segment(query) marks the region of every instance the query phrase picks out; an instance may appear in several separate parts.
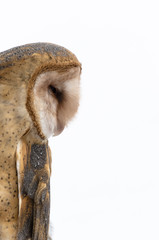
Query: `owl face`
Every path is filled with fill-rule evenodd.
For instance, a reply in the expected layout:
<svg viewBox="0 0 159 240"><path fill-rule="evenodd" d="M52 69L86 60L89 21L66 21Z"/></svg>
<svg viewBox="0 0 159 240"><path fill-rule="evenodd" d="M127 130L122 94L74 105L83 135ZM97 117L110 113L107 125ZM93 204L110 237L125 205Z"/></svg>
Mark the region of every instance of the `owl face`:
<svg viewBox="0 0 159 240"><path fill-rule="evenodd" d="M52 135L55 136L61 133L64 128L76 113L79 105L79 96L80 74L80 67L73 67L64 72L52 71L47 71L42 73L38 75L31 93L32 99L32 105L31 107L34 114L34 118L36 121L37 130L39 129L46 138L48 138Z"/></svg>

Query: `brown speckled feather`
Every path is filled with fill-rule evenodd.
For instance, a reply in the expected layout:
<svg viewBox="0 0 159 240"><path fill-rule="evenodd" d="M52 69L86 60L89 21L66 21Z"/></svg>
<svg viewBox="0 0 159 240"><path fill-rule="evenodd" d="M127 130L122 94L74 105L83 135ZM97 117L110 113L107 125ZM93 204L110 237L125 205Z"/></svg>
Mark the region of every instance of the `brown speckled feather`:
<svg viewBox="0 0 159 240"><path fill-rule="evenodd" d="M48 233L49 221L50 199L50 179L51 157L49 148L47 144L31 144L27 142L28 136L27 139L24 136L18 145L16 159L17 157L19 171L18 172L18 178L20 206L19 207L19 227L18 240L24 240L32 237L32 239L47 239Z"/></svg>

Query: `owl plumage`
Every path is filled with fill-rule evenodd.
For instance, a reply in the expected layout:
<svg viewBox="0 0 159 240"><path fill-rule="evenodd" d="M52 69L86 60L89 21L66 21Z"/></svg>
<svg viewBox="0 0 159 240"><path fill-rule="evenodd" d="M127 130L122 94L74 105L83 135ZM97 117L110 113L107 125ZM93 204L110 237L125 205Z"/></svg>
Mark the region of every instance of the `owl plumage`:
<svg viewBox="0 0 159 240"><path fill-rule="evenodd" d="M79 105L79 90L81 66L75 55L63 47L48 43L35 43L14 48L10 50L0 53L0 108L1 112L0 117L0 239L6 240L15 239L21 240L26 239L43 240L48 238L50 190L51 152L49 148L47 139L52 135L57 135L61 133L64 128L76 113Z"/></svg>

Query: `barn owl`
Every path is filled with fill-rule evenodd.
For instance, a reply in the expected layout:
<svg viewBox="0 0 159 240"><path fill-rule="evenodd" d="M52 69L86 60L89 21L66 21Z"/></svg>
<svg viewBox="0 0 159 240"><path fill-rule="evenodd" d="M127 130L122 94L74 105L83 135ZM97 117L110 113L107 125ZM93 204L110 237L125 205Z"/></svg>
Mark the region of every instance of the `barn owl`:
<svg viewBox="0 0 159 240"><path fill-rule="evenodd" d="M60 134L68 123L73 117L77 111L79 104L79 92L81 65L75 55L63 47L49 43L34 43L17 47L4 52L0 53L0 240L24 240L28 239L37 240L44 240L48 239L50 196L51 153L48 143L48 137Z"/></svg>

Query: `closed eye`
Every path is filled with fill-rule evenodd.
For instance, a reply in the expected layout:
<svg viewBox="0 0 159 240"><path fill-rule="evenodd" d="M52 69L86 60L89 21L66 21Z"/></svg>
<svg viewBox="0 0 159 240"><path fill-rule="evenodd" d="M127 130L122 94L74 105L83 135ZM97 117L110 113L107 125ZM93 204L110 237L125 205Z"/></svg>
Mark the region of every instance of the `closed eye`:
<svg viewBox="0 0 159 240"><path fill-rule="evenodd" d="M51 93L55 96L58 101L61 102L63 97L62 91L61 93L58 89L51 85L49 85L49 89Z"/></svg>
<svg viewBox="0 0 159 240"><path fill-rule="evenodd" d="M49 84L49 88L54 95L56 96L57 92L57 90L54 86L50 85Z"/></svg>

